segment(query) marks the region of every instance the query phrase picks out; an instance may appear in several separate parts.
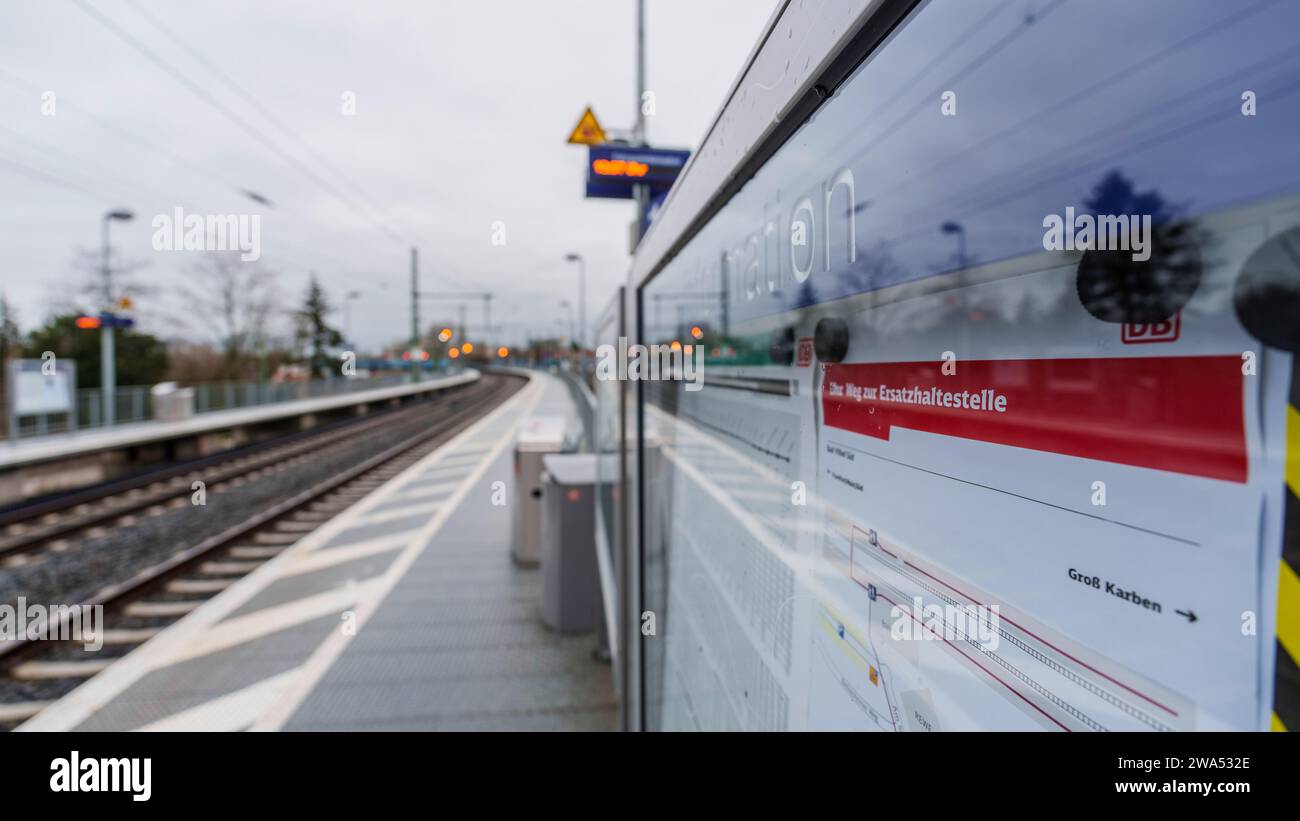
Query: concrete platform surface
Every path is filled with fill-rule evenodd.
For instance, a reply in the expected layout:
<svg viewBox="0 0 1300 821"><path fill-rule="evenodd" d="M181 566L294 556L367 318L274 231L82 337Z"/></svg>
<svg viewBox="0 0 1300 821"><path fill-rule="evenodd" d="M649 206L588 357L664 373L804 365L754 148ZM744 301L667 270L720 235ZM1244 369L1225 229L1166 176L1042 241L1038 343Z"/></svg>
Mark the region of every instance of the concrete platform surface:
<svg viewBox="0 0 1300 821"><path fill-rule="evenodd" d="M513 507L493 505L494 482L504 482L508 504L514 491L511 449L518 421L532 413L575 413L566 388L552 376L534 375L529 386L475 425L328 523L24 725L20 730L607 730L616 728L616 704L609 664L593 659L596 635L560 636L547 629L540 620L541 570L516 567L509 555Z"/></svg>

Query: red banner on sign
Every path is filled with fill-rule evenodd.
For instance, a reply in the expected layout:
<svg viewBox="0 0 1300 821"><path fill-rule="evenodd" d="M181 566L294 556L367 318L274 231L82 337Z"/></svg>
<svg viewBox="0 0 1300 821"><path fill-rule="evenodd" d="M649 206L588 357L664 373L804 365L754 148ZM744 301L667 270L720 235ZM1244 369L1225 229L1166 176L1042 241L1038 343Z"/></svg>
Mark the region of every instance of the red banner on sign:
<svg viewBox="0 0 1300 821"><path fill-rule="evenodd" d="M1233 356L954 361L947 366L956 373L943 374L943 361L827 364L822 383L823 419L828 426L889 441L891 428L896 427L1054 453L1244 483L1248 469L1241 360Z"/></svg>

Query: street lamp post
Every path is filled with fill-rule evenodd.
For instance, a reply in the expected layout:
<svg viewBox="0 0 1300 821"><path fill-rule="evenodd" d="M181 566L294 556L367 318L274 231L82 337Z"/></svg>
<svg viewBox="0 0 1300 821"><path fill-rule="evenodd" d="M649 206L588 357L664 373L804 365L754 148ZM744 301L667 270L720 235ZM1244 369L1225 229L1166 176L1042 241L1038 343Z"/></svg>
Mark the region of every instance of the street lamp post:
<svg viewBox="0 0 1300 821"><path fill-rule="evenodd" d="M958 259L957 261L959 270L965 268L967 263L966 246L966 232L964 226L954 221L945 221L940 228L943 233L956 236L958 243Z"/></svg>
<svg viewBox="0 0 1300 821"><path fill-rule="evenodd" d="M356 347L355 342L352 338L351 323L351 304L353 300L362 297L361 291L352 290L345 295L344 305L345 319L345 328L346 344L354 348Z"/></svg>
<svg viewBox="0 0 1300 821"><path fill-rule="evenodd" d="M569 336L570 344L576 341L573 322L573 317L572 306L570 302L566 300L560 301L560 306L566 311L568 318Z"/></svg>
<svg viewBox="0 0 1300 821"><path fill-rule="evenodd" d="M586 321L586 300L585 277L585 260L581 254L575 253L569 253L564 256L566 261L578 263L579 269L579 328L580 338L578 339L579 347L585 349Z"/></svg>
<svg viewBox="0 0 1300 821"><path fill-rule="evenodd" d="M107 427L115 424L115 398L116 388L114 327L111 315L114 309L111 276L109 227L112 220L128 221L134 218L133 213L123 208L105 213L102 220L101 274L103 283L103 312L111 316L106 316L101 324L101 387L103 424Z"/></svg>

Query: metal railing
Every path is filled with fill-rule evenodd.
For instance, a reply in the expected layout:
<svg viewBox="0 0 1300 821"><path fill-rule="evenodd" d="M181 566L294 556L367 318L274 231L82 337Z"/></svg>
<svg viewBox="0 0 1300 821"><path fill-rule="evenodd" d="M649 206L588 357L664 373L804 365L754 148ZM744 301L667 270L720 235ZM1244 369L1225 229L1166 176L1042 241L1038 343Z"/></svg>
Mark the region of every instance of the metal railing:
<svg viewBox="0 0 1300 821"><path fill-rule="evenodd" d="M217 382L182 384L180 388L193 390L193 411L194 415L291 401L333 396L406 384L409 380L408 374L402 373L374 377L336 378L294 382ZM16 432L10 433L11 439L99 428L103 426L102 390L96 388L76 390L77 412L73 427L67 414L51 414L23 417ZM117 425L151 421L154 417L154 398L151 386L121 386L115 392L115 421ZM429 379L442 373L425 371L422 378Z"/></svg>

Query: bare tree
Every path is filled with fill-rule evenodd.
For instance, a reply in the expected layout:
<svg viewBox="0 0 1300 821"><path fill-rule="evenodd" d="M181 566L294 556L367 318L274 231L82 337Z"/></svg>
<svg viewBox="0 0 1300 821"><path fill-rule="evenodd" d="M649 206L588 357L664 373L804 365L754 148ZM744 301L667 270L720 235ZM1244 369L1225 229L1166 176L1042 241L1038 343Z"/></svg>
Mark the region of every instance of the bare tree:
<svg viewBox="0 0 1300 821"><path fill-rule="evenodd" d="M258 262L242 262L238 251L213 251L205 253L189 271L180 292L185 305L182 333L193 333L191 319L206 330L207 336L222 352L226 377L248 377L269 346L274 332L273 321L280 311L273 273Z"/></svg>
<svg viewBox="0 0 1300 821"><path fill-rule="evenodd" d="M124 297L138 303L146 301L157 294L158 288L141 282L137 274L151 265L145 260L124 258L110 249L109 268L111 277L111 293L105 293L102 252L97 249L77 247L70 267L79 284L72 293L63 288L50 295L50 306L53 313L66 313L78 310L97 310L117 302Z"/></svg>

